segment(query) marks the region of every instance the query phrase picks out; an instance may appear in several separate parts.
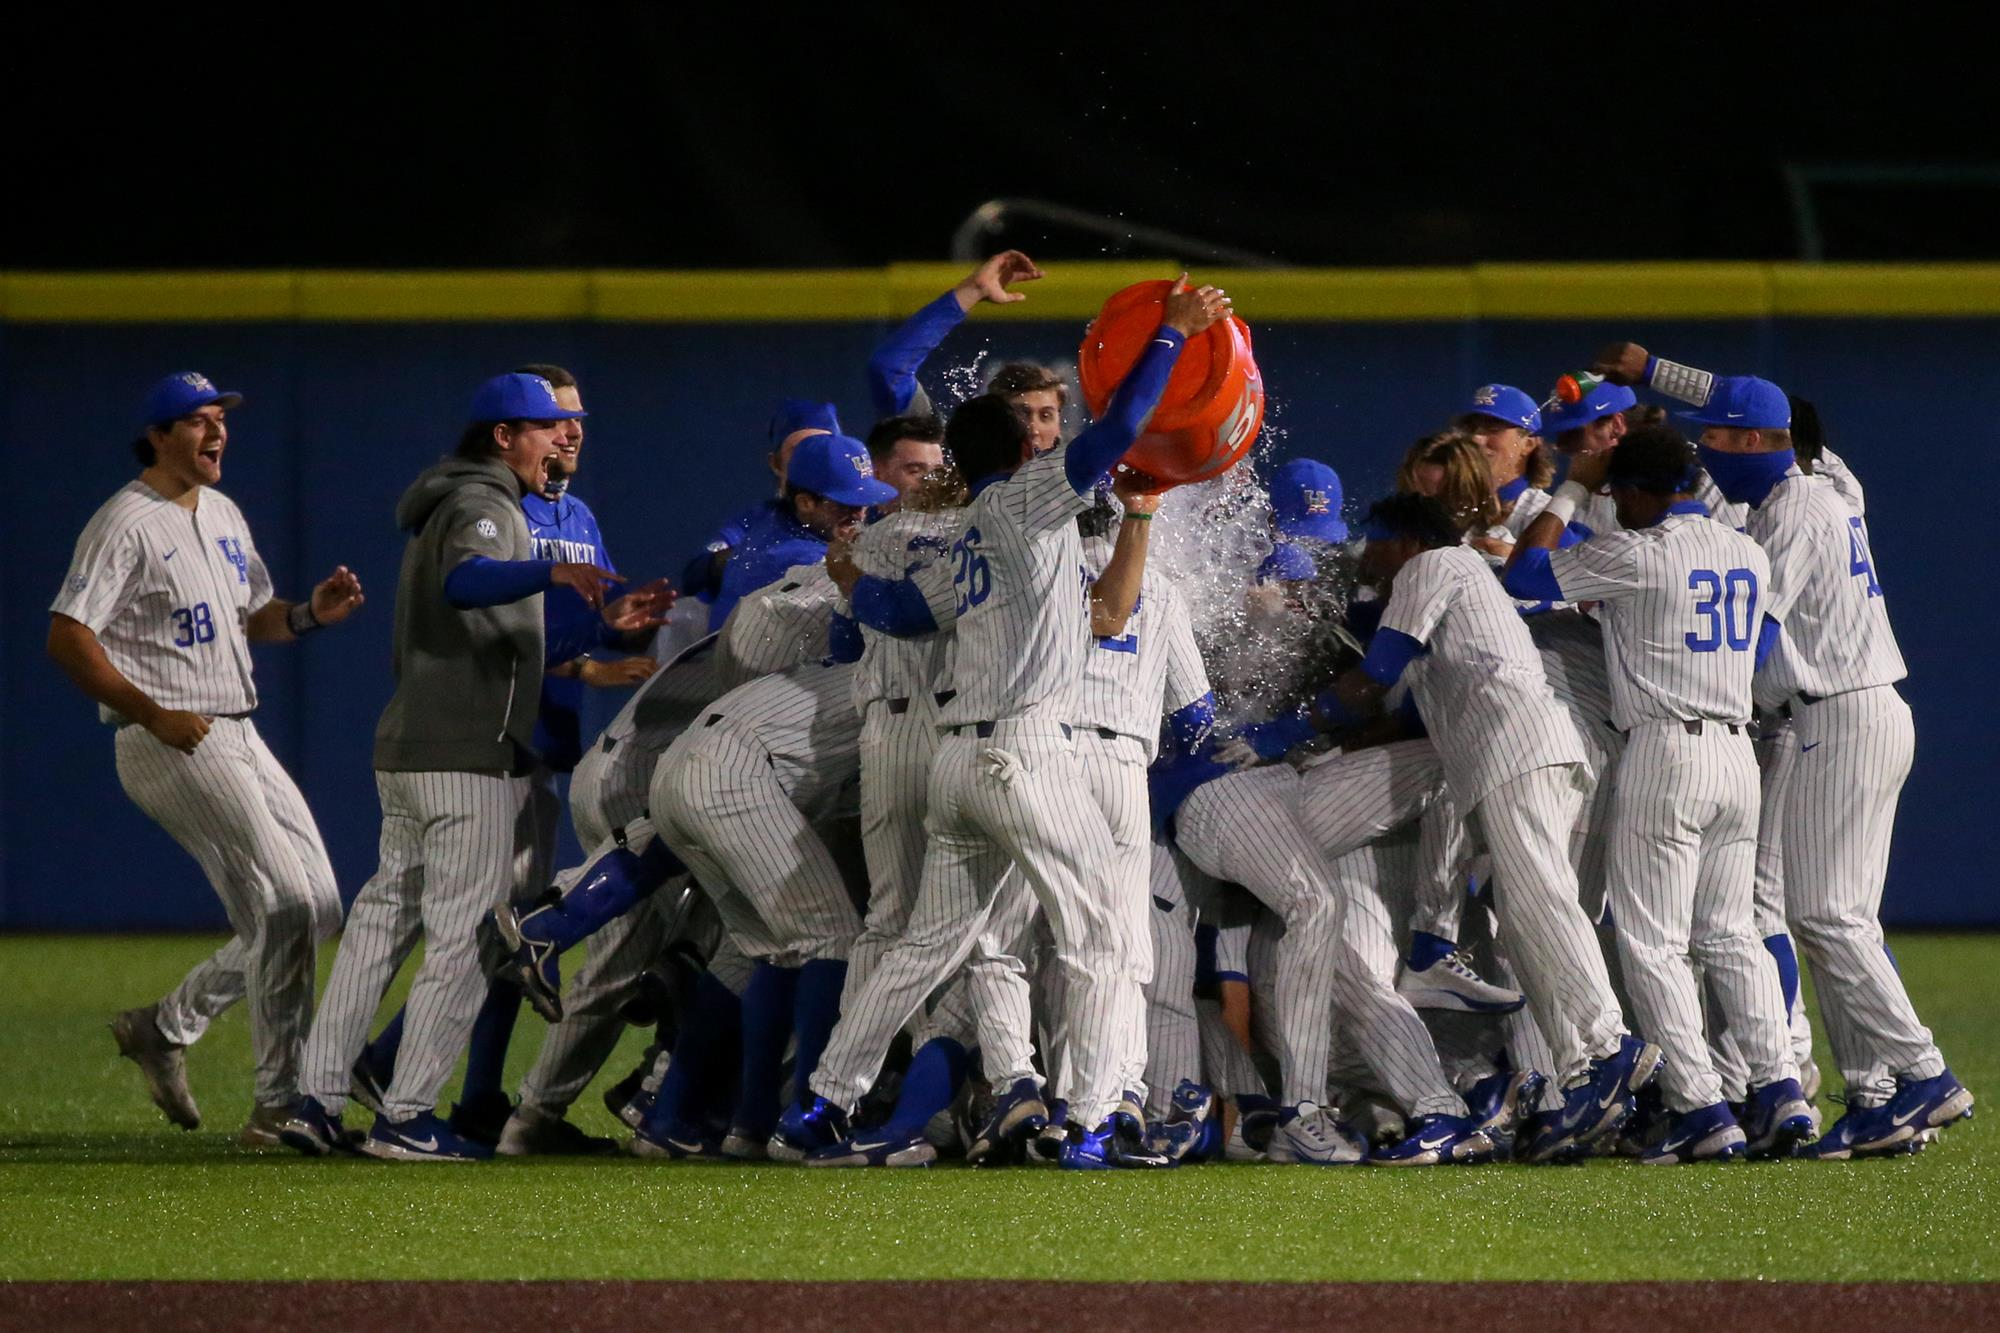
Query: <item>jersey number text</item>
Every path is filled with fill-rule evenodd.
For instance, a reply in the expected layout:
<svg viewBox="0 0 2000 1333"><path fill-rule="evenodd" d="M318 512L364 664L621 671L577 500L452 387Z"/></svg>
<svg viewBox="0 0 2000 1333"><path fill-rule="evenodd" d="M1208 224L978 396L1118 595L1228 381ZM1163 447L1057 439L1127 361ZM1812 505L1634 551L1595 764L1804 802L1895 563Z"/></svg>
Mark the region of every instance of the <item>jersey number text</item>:
<svg viewBox="0 0 2000 1333"><path fill-rule="evenodd" d="M1707 621L1700 632L1689 632L1684 635L1685 646L1697 653L1715 652L1725 645L1734 652L1751 648L1758 597L1757 579L1752 569L1736 568L1719 575L1714 570L1698 569L1689 572L1687 586L1700 595L1694 608L1696 614Z"/></svg>

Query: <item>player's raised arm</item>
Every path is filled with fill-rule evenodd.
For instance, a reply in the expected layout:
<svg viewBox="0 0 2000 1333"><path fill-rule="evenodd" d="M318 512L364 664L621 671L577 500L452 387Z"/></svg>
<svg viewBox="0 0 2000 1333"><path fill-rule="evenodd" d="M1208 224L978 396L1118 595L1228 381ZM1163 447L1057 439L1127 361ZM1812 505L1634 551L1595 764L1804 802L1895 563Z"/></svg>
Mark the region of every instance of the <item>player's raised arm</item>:
<svg viewBox="0 0 2000 1333"><path fill-rule="evenodd" d="M1114 474L1113 491L1125 509L1111 558L1090 590L1091 632L1096 638L1122 636L1139 598L1145 570L1151 524L1160 504L1160 494L1145 489L1156 483L1141 473L1120 467Z"/></svg>
<svg viewBox="0 0 2000 1333"><path fill-rule="evenodd" d="M1041 279L1043 273L1024 252L1009 250L990 257L963 280L917 312L890 334L870 355L865 372L877 418L929 410L929 403L916 378L918 370L942 341L980 301L1003 305L1026 300L1025 293L1009 290L1014 284Z"/></svg>

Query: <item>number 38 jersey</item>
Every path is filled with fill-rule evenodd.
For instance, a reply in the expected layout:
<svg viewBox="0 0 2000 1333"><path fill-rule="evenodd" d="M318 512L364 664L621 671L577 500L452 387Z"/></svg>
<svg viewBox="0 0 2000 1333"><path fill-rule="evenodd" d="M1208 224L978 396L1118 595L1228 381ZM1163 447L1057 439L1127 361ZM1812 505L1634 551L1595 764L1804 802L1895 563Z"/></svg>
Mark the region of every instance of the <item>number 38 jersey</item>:
<svg viewBox="0 0 2000 1333"><path fill-rule="evenodd" d="M183 508L135 478L98 510L79 537L68 573L50 610L83 623L96 635L111 663L123 676L162 707L213 716L249 713L258 704L244 620L272 599L272 584L240 511L228 497L210 488L201 488L197 509ZM101 707L104 722L124 721Z"/></svg>
<svg viewBox="0 0 2000 1333"><path fill-rule="evenodd" d="M1603 602L1602 620L1615 726L1626 731L1645 721L1711 721L1742 724L1750 719L1757 640L1764 615L1778 616L1769 603L1770 563L1758 543L1710 518L1700 504L1677 506L1649 529L1608 531L1550 555L1550 569L1567 600Z"/></svg>
<svg viewBox="0 0 2000 1333"><path fill-rule="evenodd" d="M1067 724L1075 719L1085 656L1091 645L1080 533L1074 520L1090 503L1072 488L1064 468L1065 449L1059 448L1027 461L1009 477L985 486L966 511L964 524L936 572L951 579L952 604L942 609L957 619L942 690L955 690L939 714L943 725L1026 717Z"/></svg>

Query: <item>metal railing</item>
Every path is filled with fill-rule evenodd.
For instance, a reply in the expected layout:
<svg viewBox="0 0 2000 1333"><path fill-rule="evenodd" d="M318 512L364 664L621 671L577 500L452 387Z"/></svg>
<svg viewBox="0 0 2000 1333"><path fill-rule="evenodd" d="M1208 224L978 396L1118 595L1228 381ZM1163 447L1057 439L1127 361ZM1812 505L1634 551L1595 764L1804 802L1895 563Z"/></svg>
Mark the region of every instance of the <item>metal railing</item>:
<svg viewBox="0 0 2000 1333"><path fill-rule="evenodd" d="M1185 260L1197 259L1243 268L1276 269L1290 266L1280 259L1214 243L1165 229L1041 200L1022 198L1002 198L986 201L970 212L953 233L950 254L954 262L976 263L986 256L985 243L1006 233L1010 225L1023 220L1051 224L1130 245L1148 247L1148 256Z"/></svg>

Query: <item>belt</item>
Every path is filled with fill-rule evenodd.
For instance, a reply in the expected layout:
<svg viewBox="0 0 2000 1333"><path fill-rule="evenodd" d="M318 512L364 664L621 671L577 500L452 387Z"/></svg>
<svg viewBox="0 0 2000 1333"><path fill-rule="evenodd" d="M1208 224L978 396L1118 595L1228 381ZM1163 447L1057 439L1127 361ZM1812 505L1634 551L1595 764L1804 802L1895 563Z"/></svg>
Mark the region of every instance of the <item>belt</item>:
<svg viewBox="0 0 2000 1333"><path fill-rule="evenodd" d="M704 727L712 727L723 720L723 715L716 713L711 713L707 717L703 724Z"/></svg>
<svg viewBox="0 0 2000 1333"><path fill-rule="evenodd" d="M1687 734L1695 736L1703 735L1708 725L1707 721L1699 720L1685 720L1680 723L1681 727ZM1719 722L1714 724L1719 727L1725 727L1729 735L1741 735L1744 729L1740 724L1724 724Z"/></svg>
<svg viewBox="0 0 2000 1333"><path fill-rule="evenodd" d="M907 696L902 698L892 698L885 701L887 710L891 715L902 715L908 712L911 701Z"/></svg>
<svg viewBox="0 0 2000 1333"><path fill-rule="evenodd" d="M1121 734L1113 729L1100 726L1081 728L1087 732L1091 732L1100 738L1106 740L1115 740L1120 738Z"/></svg>
<svg viewBox="0 0 2000 1333"><path fill-rule="evenodd" d="M969 732L979 739L990 739L995 733L997 725L995 721L988 720L948 726L941 729L947 734L956 736ZM1071 738L1074 732L1069 724L1058 724L1065 739ZM1097 729L1103 734L1114 735L1101 729Z"/></svg>
<svg viewBox="0 0 2000 1333"><path fill-rule="evenodd" d="M958 692L954 689L934 693L935 704L941 708L957 697Z"/></svg>

